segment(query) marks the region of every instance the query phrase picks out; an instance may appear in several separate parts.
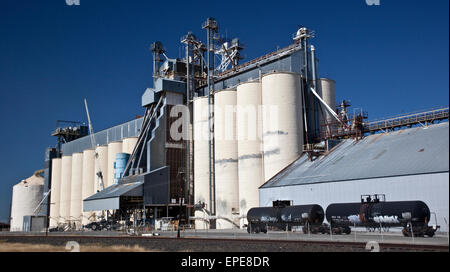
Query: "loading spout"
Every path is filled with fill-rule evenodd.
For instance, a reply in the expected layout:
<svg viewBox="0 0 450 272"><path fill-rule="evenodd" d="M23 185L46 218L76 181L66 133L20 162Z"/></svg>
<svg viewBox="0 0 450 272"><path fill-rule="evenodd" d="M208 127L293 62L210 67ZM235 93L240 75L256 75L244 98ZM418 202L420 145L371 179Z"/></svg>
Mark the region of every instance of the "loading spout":
<svg viewBox="0 0 450 272"><path fill-rule="evenodd" d="M316 96L316 97L325 107L332 115L335 119L339 121L344 127L348 127L339 117L335 112L317 93L313 87L310 87L311 92Z"/></svg>

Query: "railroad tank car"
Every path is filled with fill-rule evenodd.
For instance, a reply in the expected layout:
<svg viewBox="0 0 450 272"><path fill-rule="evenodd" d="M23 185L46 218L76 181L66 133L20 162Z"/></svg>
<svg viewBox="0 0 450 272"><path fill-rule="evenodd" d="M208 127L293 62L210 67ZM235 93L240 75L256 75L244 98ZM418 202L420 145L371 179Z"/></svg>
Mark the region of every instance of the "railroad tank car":
<svg viewBox="0 0 450 272"><path fill-rule="evenodd" d="M426 236L433 237L437 229L437 226L427 226L430 219L430 211L427 205L421 201L396 201L394 202L373 202L347 203L331 204L326 208L326 215L327 221L336 228L346 228L352 226L362 226L370 229L396 227L403 227L402 233L406 236Z"/></svg>
<svg viewBox="0 0 450 272"><path fill-rule="evenodd" d="M306 233L310 232L313 233L318 233L323 222L325 217L325 213L323 209L320 205L302 205L298 206L288 206L284 208L280 211L280 218L281 222L286 224L289 229L289 226L303 226L303 232Z"/></svg>
<svg viewBox="0 0 450 272"><path fill-rule="evenodd" d="M262 232L266 233L268 227L273 227L282 230L291 229L296 226L303 226L303 230L306 234L308 231L317 232L319 226L321 226L324 220L325 216L323 208L319 205L301 205L297 206L271 207L254 208L249 210L247 214L248 225L247 230L250 233L255 232L257 233Z"/></svg>
<svg viewBox="0 0 450 272"><path fill-rule="evenodd" d="M267 226L274 226L279 228L280 222L280 208L274 207L261 207L259 208L254 208L250 209L247 213L247 218L248 224L247 229L248 233L257 233L262 232L267 233Z"/></svg>

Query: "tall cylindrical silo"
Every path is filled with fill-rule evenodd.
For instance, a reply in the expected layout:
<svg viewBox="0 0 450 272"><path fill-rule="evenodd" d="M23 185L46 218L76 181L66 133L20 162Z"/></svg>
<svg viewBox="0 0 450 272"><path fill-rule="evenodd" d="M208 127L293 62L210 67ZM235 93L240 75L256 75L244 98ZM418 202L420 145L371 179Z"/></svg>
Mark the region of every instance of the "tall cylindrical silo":
<svg viewBox="0 0 450 272"><path fill-rule="evenodd" d="M116 159L114 165L114 176L115 184L118 184L119 180L127 173L124 173L125 169L130 157L130 154L128 153L120 153L116 154Z"/></svg>
<svg viewBox="0 0 450 272"><path fill-rule="evenodd" d="M51 185L50 202L50 220L49 225L51 228L58 226L58 219L60 216L60 206L61 184L61 165L62 161L61 158L53 158L52 161Z"/></svg>
<svg viewBox="0 0 450 272"><path fill-rule="evenodd" d="M131 137L123 139L122 144L122 153L126 153L131 155L137 143L138 139L137 137Z"/></svg>
<svg viewBox="0 0 450 272"><path fill-rule="evenodd" d="M95 151L92 149L88 149L83 151L83 155L82 186L82 193L81 195L83 200L95 194L95 180L96 180L94 175L95 171ZM83 212L82 224L85 225L95 220L95 214L92 212Z"/></svg>
<svg viewBox="0 0 450 272"><path fill-rule="evenodd" d="M33 215L34 211L37 209L39 204L42 200L44 188L44 178L35 174L28 178L13 186L13 190L11 206L11 212L10 231L23 231L23 216Z"/></svg>
<svg viewBox="0 0 450 272"><path fill-rule="evenodd" d="M209 152L208 129L208 97L200 97L193 100L193 120L194 164L194 204L204 203L206 211L211 207L210 199L209 172ZM205 229L209 228L206 212L197 210L195 213L195 229Z"/></svg>
<svg viewBox="0 0 450 272"><path fill-rule="evenodd" d="M265 74L262 79L263 130L264 162L264 177L265 181L269 180L294 161L302 154L302 146L304 142L303 126L302 101L301 79L300 74L284 72Z"/></svg>
<svg viewBox="0 0 450 272"><path fill-rule="evenodd" d="M75 223L78 229L80 227L82 216L82 186L83 180L82 182L83 173L82 175L83 165L83 153L72 153L72 166L71 187L70 210L70 221Z"/></svg>
<svg viewBox="0 0 450 272"><path fill-rule="evenodd" d="M60 200L60 214L59 223L68 223L70 219L70 208L71 200L70 202L71 196L71 189L72 167L72 156L62 156L61 175L61 184L60 191L61 189Z"/></svg>
<svg viewBox="0 0 450 272"><path fill-rule="evenodd" d="M238 153L239 194L240 228L247 224L246 214L248 210L255 207L259 207L259 194L258 189L264 182L263 164L261 143L262 135L262 124L259 112L261 101L261 85L259 81L254 81L238 85L237 90L237 111L236 109L237 125Z"/></svg>
<svg viewBox="0 0 450 272"><path fill-rule="evenodd" d="M97 173L101 172L103 179L103 189L106 188L106 182L108 179L108 147L109 146L106 145L102 146L97 146L95 150L97 157L95 161L94 167L95 166L93 174L94 176L94 186L95 192L101 191L99 178Z"/></svg>
<svg viewBox="0 0 450 272"><path fill-rule="evenodd" d="M214 111L215 163L215 173L216 213L217 217L216 224L216 229L231 229L239 226L239 187L238 164L238 146L236 134L236 105L237 94L236 89L228 89L215 93Z"/></svg>
<svg viewBox="0 0 450 272"><path fill-rule="evenodd" d="M116 159L116 154L121 153L122 151L122 142L112 142L108 144L108 175L106 184L105 188L106 188L114 184L114 163Z"/></svg>
<svg viewBox="0 0 450 272"><path fill-rule="evenodd" d="M318 82L319 88L319 94L327 105L331 107L336 112L336 102L335 85L335 81L330 79L325 78L321 78ZM322 104L322 110L319 115L321 127L321 132L326 129L329 132L334 132L337 126L332 125L328 126L324 126L325 122L328 124L335 123L336 121L330 112L326 110L326 109Z"/></svg>

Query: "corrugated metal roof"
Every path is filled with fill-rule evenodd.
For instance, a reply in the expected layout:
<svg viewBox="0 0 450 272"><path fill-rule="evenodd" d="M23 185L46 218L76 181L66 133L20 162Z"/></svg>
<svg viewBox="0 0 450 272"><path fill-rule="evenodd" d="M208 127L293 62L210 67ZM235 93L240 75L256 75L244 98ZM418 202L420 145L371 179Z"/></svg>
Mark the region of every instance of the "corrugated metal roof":
<svg viewBox="0 0 450 272"><path fill-rule="evenodd" d="M328 154L320 157L311 163L305 154L261 187L265 188L295 185L363 179L444 172L449 172L449 123L442 123L425 128L419 127L397 131L392 133L371 135L357 142L351 139L343 141Z"/></svg>
<svg viewBox="0 0 450 272"><path fill-rule="evenodd" d="M114 198L122 196L142 196L143 194L143 182L133 182L135 183L131 183L119 184L113 185L85 199L84 201L90 201L100 199Z"/></svg>
<svg viewBox="0 0 450 272"><path fill-rule="evenodd" d="M141 129L143 118L141 117L113 127L94 133L95 141L97 145L106 145L110 143L110 142L121 141L125 138L132 137L138 137ZM66 143L62 145L62 152L64 156L69 156L75 153L83 152L84 150L92 148L91 138L89 135L70 142Z"/></svg>

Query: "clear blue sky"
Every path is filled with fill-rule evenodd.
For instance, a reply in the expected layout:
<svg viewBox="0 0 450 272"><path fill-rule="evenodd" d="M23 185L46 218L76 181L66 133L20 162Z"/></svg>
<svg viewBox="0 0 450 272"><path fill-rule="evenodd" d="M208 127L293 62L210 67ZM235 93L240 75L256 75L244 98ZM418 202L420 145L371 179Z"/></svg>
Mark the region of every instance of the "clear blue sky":
<svg viewBox="0 0 450 272"><path fill-rule="evenodd" d="M316 31L315 45L320 59L320 75L337 81L337 99L350 99L355 107L361 107L368 112L371 119L449 104L449 0L381 0L381 6L367 6L365 0L225 1L80 0L81 6L67 6L65 0L2 0L0 6L0 107L1 115L0 168L2 175L0 179L0 222L8 219L12 186L32 174L34 170L43 168L45 147L54 146L57 140L50 136L57 119L86 121L83 102L85 96L88 100L95 131L127 121L144 112L139 103L143 91L152 85L152 57L148 47L155 40L163 41L170 57L180 57L180 37L190 31L205 40L201 25L208 16L215 17L221 26L221 31L231 37L237 36L245 43L247 60L272 51L278 46L288 46L298 25L304 25Z"/></svg>

